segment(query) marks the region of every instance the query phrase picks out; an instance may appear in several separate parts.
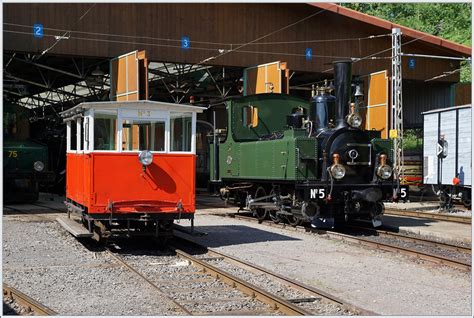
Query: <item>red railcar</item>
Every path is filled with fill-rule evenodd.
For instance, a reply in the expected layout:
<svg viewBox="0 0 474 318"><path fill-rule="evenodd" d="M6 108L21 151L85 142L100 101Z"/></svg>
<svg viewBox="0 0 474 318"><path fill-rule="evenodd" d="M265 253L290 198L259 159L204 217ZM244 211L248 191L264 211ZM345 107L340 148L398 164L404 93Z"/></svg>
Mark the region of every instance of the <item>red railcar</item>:
<svg viewBox="0 0 474 318"><path fill-rule="evenodd" d="M67 124L66 204L68 208L68 218L60 218L60 223L76 236L89 236L96 235L100 237L144 235L167 236L171 233L173 221L177 219L189 219L193 225L195 206L195 148L196 114L202 112L202 108L192 106L148 101L137 101L133 102L106 102L82 103L60 114ZM71 214L78 215L81 226L71 218Z"/></svg>

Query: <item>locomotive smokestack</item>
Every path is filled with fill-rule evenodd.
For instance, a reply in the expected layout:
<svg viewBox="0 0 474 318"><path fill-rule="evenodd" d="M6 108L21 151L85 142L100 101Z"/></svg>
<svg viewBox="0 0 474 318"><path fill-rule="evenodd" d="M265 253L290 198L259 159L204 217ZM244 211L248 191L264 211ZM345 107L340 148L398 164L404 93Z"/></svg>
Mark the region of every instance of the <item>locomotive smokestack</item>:
<svg viewBox="0 0 474 318"><path fill-rule="evenodd" d="M336 107L336 128L340 128L348 126L344 118L348 114L350 98L351 90L351 73L352 61L338 61L334 63L334 79L335 85Z"/></svg>

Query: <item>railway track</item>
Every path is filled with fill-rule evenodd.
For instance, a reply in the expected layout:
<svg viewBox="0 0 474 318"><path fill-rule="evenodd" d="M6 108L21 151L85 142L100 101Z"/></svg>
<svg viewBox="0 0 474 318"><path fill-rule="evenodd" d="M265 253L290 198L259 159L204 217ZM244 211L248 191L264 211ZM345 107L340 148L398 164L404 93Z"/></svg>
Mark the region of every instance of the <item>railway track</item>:
<svg viewBox="0 0 474 318"><path fill-rule="evenodd" d="M248 262L238 258L201 245L195 242L183 238L179 236L174 238L182 241L180 245L186 248L199 249L203 250L203 254L200 255L198 259L207 263L211 263L218 267L230 272L243 280L249 280L261 288L267 288L270 284L278 296L309 311L311 315L339 314L372 316L377 314L372 312L348 303L337 297L319 289L289 278L257 265ZM327 309L337 310L337 312L325 312L320 309L325 307Z"/></svg>
<svg viewBox="0 0 474 318"><path fill-rule="evenodd" d="M385 231L369 229L378 235L370 238L357 235L348 234L336 231L316 229L303 226L298 226L294 227L286 224L276 224L271 221L264 221L263 224L269 226L297 231L312 234L326 235L330 238L337 239L342 241L373 248L380 250L401 254L437 264L444 265L459 269L465 271L471 271L471 265L470 260L471 248L447 244L411 236ZM425 252L423 247L428 245L436 247L441 250L447 249L456 253L461 253L469 255L468 257L446 257L443 253ZM258 220L252 217L233 214L213 214L217 216L227 216L242 220L258 223ZM402 246L404 244L389 242L395 238L405 241L410 241L422 247L417 248ZM382 236L390 239L385 241L373 239L378 236ZM368 229L363 229L367 233Z"/></svg>
<svg viewBox="0 0 474 318"><path fill-rule="evenodd" d="M142 272L124 258L108 249L111 255L120 263L139 276L174 304L176 310L186 315L311 315L311 313L296 306L292 303L244 281L208 263L180 250L175 250L176 257L163 262L159 261L155 266L162 266L159 277L152 277ZM172 269L168 274L164 266ZM174 265L177 267L169 267Z"/></svg>
<svg viewBox="0 0 474 318"><path fill-rule="evenodd" d="M57 315L57 313L44 305L43 305L35 300L12 287L11 287L4 283L3 286L3 298L5 304L5 299L8 299L9 302L15 304L23 309L26 314L32 314L36 316L48 316Z"/></svg>
<svg viewBox="0 0 474 318"><path fill-rule="evenodd" d="M435 220L450 222L460 223L467 224L471 224L472 220L471 217L451 215L445 214L438 214L425 212L413 211L409 210L387 209L386 207L384 215L407 216Z"/></svg>
<svg viewBox="0 0 474 318"><path fill-rule="evenodd" d="M181 237L176 237L175 243L178 243L166 257L128 257L126 253L120 255L111 249L107 250L118 262L137 275L162 294L173 304L176 310L186 315L314 315L322 314L371 315L375 314L344 302L336 297L314 288L281 276L268 270L186 240ZM146 263L153 264L153 269L143 267ZM190 255L198 252L198 255Z"/></svg>

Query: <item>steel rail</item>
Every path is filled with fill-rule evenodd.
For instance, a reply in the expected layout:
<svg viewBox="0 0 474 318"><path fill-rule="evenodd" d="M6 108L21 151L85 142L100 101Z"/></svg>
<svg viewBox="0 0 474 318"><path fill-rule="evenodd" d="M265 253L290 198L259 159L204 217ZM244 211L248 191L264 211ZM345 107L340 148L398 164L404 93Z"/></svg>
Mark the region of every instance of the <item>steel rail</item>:
<svg viewBox="0 0 474 318"><path fill-rule="evenodd" d="M457 223L468 224L472 224L472 219L471 217L442 214L438 214L432 213L422 212L407 210L401 210L386 208L384 214L386 215L405 216L421 218L428 219L444 221Z"/></svg>
<svg viewBox="0 0 474 318"><path fill-rule="evenodd" d="M399 253L438 264L445 265L466 271L471 271L471 264L465 262L447 258L429 253L422 252L412 249L405 248L383 243L375 242L371 240L345 234L332 231L316 229L300 226L294 227L283 224L275 224L270 221L264 221L262 224L269 226L277 227L285 229L289 229L293 228L293 230L327 235L332 238L347 242L354 243L358 245L366 246L386 251ZM256 218L234 215L230 217L247 221L258 222ZM213 214L219 216L226 216L221 214Z"/></svg>
<svg viewBox="0 0 474 318"><path fill-rule="evenodd" d="M211 257L203 258L198 259L201 261L212 260L214 259L223 260L229 263L250 271L256 274L263 274L281 283L285 284L294 289L313 297L319 298L323 298L337 304L342 306L343 308L351 310L365 316L374 316L379 314L367 310L351 304L333 295L314 287L281 275L270 270L240 259L234 256L229 255L199 244L181 237L178 238L187 242L185 244L191 244L204 249L208 252Z"/></svg>
<svg viewBox="0 0 474 318"><path fill-rule="evenodd" d="M420 238L402 234L385 230L375 229L370 229L362 227L354 226L346 226L352 228L359 230L365 230L371 232L375 232L378 236L385 237L395 237L407 241L415 243L421 243L436 247L442 248L468 254L472 254L472 249L469 247L435 241L423 238Z"/></svg>
<svg viewBox="0 0 474 318"><path fill-rule="evenodd" d="M12 299L16 302L23 307L26 307L27 311L32 312L36 315L41 316L48 316L59 315L56 312L45 306L14 288L7 285L7 284L3 283L3 297L8 297Z"/></svg>
<svg viewBox="0 0 474 318"><path fill-rule="evenodd" d="M296 315L313 315L313 314L278 296L272 294L231 274L216 267L181 250L177 249L176 250L177 255L192 262L196 267L200 268L205 272L229 285L258 300L270 306L274 310L279 311L287 315L295 316Z"/></svg>
<svg viewBox="0 0 474 318"><path fill-rule="evenodd" d="M183 306L170 297L162 290L150 280L134 268L127 263L127 262L107 248L106 250L109 255L110 255L121 264L124 266L129 270L140 277L155 289L157 290L163 295L180 310L181 310L187 315L191 316L193 314Z"/></svg>

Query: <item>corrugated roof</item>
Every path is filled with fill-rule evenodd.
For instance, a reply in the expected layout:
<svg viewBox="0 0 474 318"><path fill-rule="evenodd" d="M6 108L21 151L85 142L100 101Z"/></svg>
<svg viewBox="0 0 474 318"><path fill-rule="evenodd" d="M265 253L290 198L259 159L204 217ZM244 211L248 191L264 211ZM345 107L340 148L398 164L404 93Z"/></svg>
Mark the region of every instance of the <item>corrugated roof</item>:
<svg viewBox="0 0 474 318"><path fill-rule="evenodd" d="M472 48L467 46L463 45L434 36L424 32L419 31L379 18L369 15L350 9L341 6L333 3L308 3L309 5L340 14L365 23L371 24L378 27L389 30L393 28L400 28L404 36L405 35L414 38L424 37L418 41L426 42L446 48L466 57L471 56Z"/></svg>

